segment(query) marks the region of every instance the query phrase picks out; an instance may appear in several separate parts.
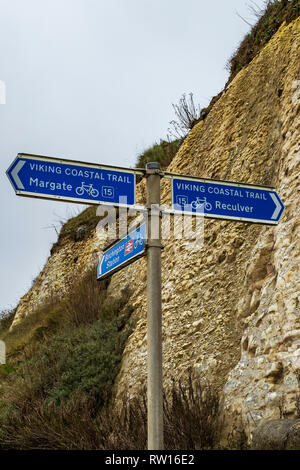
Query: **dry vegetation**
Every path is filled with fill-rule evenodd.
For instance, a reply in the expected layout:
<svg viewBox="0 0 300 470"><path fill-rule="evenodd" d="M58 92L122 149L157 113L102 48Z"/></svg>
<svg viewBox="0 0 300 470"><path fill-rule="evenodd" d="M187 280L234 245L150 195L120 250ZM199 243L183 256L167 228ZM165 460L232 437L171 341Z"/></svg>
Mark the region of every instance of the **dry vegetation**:
<svg viewBox="0 0 300 470"><path fill-rule="evenodd" d="M237 50L229 61L228 66L230 72L229 83L241 69L249 64L254 58L258 54L277 31L284 21L288 24L300 16L300 0L272 0L264 2L266 3L265 9L260 10L255 4L255 2L250 2L249 6L256 21L255 25L251 29L239 46Z"/></svg>
<svg viewBox="0 0 300 470"><path fill-rule="evenodd" d="M99 402L93 394L84 394L78 391L68 400L64 398L60 401L59 406L53 401L47 401L41 397L37 397L34 401L28 400L18 400L17 404L7 412L7 416L2 424L0 437L3 449L78 450L142 450L147 449L147 416L146 393L143 389L139 396L130 401L124 392L122 407L114 407L108 396L105 404ZM174 382L169 398L164 397L164 431L165 449L170 450L201 450L224 449L220 443L222 424L219 399L218 395L209 384L201 384L200 381L193 382L190 377L184 385L180 382ZM244 434L240 432L231 436L231 448L244 450L246 441Z"/></svg>

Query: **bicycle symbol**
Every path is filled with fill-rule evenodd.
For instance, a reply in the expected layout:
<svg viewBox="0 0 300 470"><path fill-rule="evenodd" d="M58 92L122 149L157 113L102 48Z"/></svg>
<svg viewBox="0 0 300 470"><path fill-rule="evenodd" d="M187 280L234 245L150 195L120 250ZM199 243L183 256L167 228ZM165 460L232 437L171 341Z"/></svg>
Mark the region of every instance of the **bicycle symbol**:
<svg viewBox="0 0 300 470"><path fill-rule="evenodd" d="M193 209L197 210L199 208L204 208L204 210L208 211L212 210L212 204L207 201L206 197L205 197L202 199L198 197L197 196L196 200L192 201L191 205Z"/></svg>
<svg viewBox="0 0 300 470"><path fill-rule="evenodd" d="M91 184L85 184L83 181L81 185L82 186L78 186L75 191L77 195L82 196L86 193L90 196L96 198L99 196L99 192L97 189L93 188L93 185Z"/></svg>
<svg viewBox="0 0 300 470"><path fill-rule="evenodd" d="M138 248L139 244L141 247L144 243L144 237L143 239L140 233L137 239L135 239L134 243L134 247L135 249Z"/></svg>

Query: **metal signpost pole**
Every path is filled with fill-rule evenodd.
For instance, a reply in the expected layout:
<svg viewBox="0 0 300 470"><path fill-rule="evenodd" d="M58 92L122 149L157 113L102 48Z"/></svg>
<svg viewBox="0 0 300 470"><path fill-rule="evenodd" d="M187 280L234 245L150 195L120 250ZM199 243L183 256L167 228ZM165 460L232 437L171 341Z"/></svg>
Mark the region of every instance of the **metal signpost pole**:
<svg viewBox="0 0 300 470"><path fill-rule="evenodd" d="M160 202L160 181L161 173L160 164L155 162L146 164L147 189L148 223L147 273L147 285L148 307L147 330L148 358L147 371L148 415L148 450L163 450L164 446L163 439L163 396L162 373L162 311L161 278L161 251L162 247L161 243Z"/></svg>

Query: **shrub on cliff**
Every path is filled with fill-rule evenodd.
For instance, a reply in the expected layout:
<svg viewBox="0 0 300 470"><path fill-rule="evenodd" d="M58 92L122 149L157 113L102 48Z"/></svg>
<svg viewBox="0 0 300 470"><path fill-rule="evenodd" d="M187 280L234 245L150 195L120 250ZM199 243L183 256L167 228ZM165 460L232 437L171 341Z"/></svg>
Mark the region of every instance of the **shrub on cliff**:
<svg viewBox="0 0 300 470"><path fill-rule="evenodd" d="M100 397L105 388L110 387L119 369L123 350L130 328L127 322L131 314L131 307L126 305L128 298L128 292L123 292L120 298L112 299L104 296L102 290L100 295L94 301L98 308L92 322L90 317L86 318L78 316L78 312L84 313L79 306L75 319L69 315L64 318L65 326L61 326L57 331L50 334L43 330L43 335L38 338L35 335L36 344L32 354L27 350L18 365L17 372L10 377L13 387L9 387L9 398L24 401L41 397L47 400L58 399L62 397L70 397L73 392L79 389L86 393L90 393ZM18 392L16 385L23 383Z"/></svg>
<svg viewBox="0 0 300 470"><path fill-rule="evenodd" d="M107 295L106 289L109 283L110 282L105 280L98 282L96 274L96 267L88 270L80 277L74 281L71 291L63 303L66 321L77 326L84 324L92 323L97 320L100 316L104 317L107 307L107 302L105 302ZM128 297L128 292L124 291L120 299L120 303L120 305L111 305L113 312L121 305L125 303ZM115 299L110 302L114 304L119 301Z"/></svg>

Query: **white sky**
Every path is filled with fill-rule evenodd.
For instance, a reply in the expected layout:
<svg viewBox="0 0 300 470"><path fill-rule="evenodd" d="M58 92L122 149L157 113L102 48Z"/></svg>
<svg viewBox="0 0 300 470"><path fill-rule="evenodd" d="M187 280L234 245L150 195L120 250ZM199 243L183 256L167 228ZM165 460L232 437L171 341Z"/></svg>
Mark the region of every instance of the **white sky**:
<svg viewBox="0 0 300 470"><path fill-rule="evenodd" d="M18 152L54 156L120 166L134 166L138 153L166 136L170 121L174 118L172 103L177 103L183 93L193 92L195 101L203 107L207 106L212 97L222 90L228 77L224 66L250 27L238 17L236 12L253 22L245 0L215 0L211 2L194 0L0 0L0 79L6 83L6 104L0 104L0 151L1 233L0 310L13 306L28 289L33 279L42 268L57 237L54 228L46 228L78 211L78 205L17 197L4 173ZM263 5L264 0L256 0L257 5Z"/></svg>

